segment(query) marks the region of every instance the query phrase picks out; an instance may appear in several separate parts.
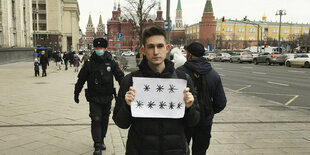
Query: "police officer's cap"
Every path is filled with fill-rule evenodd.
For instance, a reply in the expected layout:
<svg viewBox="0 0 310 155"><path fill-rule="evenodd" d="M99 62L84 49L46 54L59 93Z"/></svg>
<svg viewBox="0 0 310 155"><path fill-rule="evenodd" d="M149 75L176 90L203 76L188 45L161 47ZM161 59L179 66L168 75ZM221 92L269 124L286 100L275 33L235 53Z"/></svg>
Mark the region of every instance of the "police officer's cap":
<svg viewBox="0 0 310 155"><path fill-rule="evenodd" d="M108 41L106 39L102 38L96 38L93 42L94 47L100 47L107 48L108 44Z"/></svg>

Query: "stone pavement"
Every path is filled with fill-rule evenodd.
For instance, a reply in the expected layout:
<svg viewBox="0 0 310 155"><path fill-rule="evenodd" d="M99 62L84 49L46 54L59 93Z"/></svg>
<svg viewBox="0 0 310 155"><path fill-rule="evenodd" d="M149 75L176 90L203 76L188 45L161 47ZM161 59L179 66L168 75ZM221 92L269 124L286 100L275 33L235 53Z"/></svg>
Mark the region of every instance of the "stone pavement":
<svg viewBox="0 0 310 155"><path fill-rule="evenodd" d="M93 151L92 142L90 131L90 119L88 116L88 105L82 92L80 96L80 105L73 102L73 94L74 84L77 79L77 73L75 73L73 67L66 71L63 70L57 71L54 63L51 63L47 70L47 77L34 77L33 65L32 62L21 62L12 64L0 65L0 155L38 155L43 154L72 155L79 154L91 155ZM207 154L305 154L310 155L310 112L291 108L227 89L225 89L228 101L226 109L215 117L213 127L211 144ZM110 118L110 124L107 136L105 141L107 145L107 150L102 152L105 155L123 155L125 152L125 146L127 134L127 130L120 130Z"/></svg>

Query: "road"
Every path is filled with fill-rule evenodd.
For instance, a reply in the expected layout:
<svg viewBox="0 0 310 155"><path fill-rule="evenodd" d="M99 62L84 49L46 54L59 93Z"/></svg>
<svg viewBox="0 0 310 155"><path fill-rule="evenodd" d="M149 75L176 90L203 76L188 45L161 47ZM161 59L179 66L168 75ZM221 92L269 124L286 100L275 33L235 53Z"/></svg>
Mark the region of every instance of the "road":
<svg viewBox="0 0 310 155"><path fill-rule="evenodd" d="M270 102L284 104L291 107L305 109L310 109L310 68L305 68L291 67L289 68L284 66L274 65L269 66L264 64L257 65L245 63L239 64L240 63L217 62L211 62L212 66L220 75L222 79L224 87L230 89L252 96L263 98ZM128 61L129 66L128 71L132 71L137 69L135 66L136 64L134 56L125 57Z"/></svg>
<svg viewBox="0 0 310 155"><path fill-rule="evenodd" d="M262 64L260 65L255 65L246 63L240 64L236 63L232 63L212 62L212 65L221 76L223 83L224 87L243 93L263 98L268 100L272 102L275 102L298 108L310 109L310 68L290 68L282 66L274 65L270 66Z"/></svg>

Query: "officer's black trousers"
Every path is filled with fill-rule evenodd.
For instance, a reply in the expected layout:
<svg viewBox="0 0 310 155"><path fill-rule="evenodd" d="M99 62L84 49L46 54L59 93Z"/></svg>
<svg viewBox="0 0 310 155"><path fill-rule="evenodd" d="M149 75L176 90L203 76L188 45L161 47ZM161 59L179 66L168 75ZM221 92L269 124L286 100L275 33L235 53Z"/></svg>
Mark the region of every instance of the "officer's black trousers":
<svg viewBox="0 0 310 155"><path fill-rule="evenodd" d="M103 138L106 136L109 120L110 111L111 107L111 103L112 102L99 104L99 103L90 102L90 112L89 116L91 117L91 130L92 136L94 143L101 143L103 142Z"/></svg>
<svg viewBox="0 0 310 155"><path fill-rule="evenodd" d="M192 155L205 155L210 143L211 133L212 124L206 124L199 122L199 123L196 127L192 128L187 128L186 130L186 134L188 145L190 142L192 138Z"/></svg>

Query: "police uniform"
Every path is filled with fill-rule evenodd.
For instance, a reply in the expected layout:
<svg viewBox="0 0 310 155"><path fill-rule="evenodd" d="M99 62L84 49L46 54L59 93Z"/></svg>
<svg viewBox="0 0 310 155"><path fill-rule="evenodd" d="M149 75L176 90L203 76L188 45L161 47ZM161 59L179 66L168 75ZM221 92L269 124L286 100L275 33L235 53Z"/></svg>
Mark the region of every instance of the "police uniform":
<svg viewBox="0 0 310 155"><path fill-rule="evenodd" d="M75 86L75 90L74 92L75 96L75 100L77 103L79 102L78 97L82 89L85 82L87 81L87 89L85 89L85 94L86 98L89 103L90 107L90 113L89 115L91 119L91 131L95 149L99 146L103 149L105 149L104 141L103 140L106 134L109 120L110 109L111 107L111 102L113 98L113 93L115 96L115 91L113 77L120 83L124 76L123 71L119 68L117 63L113 60L110 52L105 51L103 55L99 56L96 52L93 53L88 61L85 62L83 66L78 75L78 80ZM107 47L107 41L102 38L98 38L94 40L94 47ZM101 155L101 149L100 153Z"/></svg>

